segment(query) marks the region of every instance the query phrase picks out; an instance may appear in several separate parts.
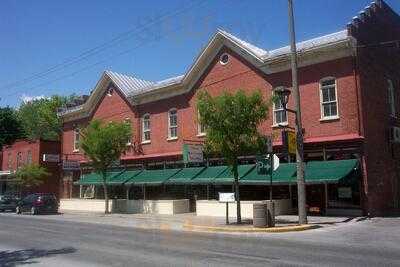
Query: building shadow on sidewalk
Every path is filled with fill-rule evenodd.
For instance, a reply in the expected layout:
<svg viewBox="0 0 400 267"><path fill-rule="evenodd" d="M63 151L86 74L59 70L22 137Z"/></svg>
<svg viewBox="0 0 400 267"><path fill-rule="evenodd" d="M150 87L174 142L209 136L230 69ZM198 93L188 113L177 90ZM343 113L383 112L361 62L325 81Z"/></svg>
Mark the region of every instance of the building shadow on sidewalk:
<svg viewBox="0 0 400 267"><path fill-rule="evenodd" d="M68 254L76 252L76 249L72 247L67 247L65 248L48 250L40 249L34 249L18 250L12 251L10 250L0 251L0 266L5 267L12 267L20 265L32 264L39 263L35 259L57 255L62 254Z"/></svg>

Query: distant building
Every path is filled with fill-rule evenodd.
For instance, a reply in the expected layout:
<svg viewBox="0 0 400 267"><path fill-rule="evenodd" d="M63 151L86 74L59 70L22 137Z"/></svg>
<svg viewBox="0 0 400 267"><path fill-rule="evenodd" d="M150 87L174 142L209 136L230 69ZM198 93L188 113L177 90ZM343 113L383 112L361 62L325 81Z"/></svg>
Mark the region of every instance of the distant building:
<svg viewBox="0 0 400 267"><path fill-rule="evenodd" d="M44 182L39 186L31 188L22 188L22 194L24 195L35 192L46 193L53 193L57 196L59 196L60 183L60 142L56 141L51 141L37 140L33 141L23 140L17 140L12 144L3 146L1 153L3 159L0 174L0 194L7 192L21 191L17 186L16 187L14 174L16 170L26 164L37 164L46 168L46 169L50 174L50 176L45 178Z"/></svg>
<svg viewBox="0 0 400 267"><path fill-rule="evenodd" d="M325 210L358 210L365 214L378 215L399 211L400 198L400 17L384 1L375 1L354 17L344 30L298 43L299 73L303 125L305 133L305 158L308 163L317 161L315 169L322 169L309 178L307 188L307 201L309 206L316 206ZM172 166L182 167L182 146L186 143L201 143L205 138L204 127L198 123L198 113L196 107L196 92L206 90L215 96L226 90L234 91L240 88L248 92L259 89L267 100L271 97L274 89L282 86L291 88L290 49L285 47L269 51L259 48L219 29L214 35L185 74L158 82L146 81L138 78L109 71L104 72L89 98L84 104L66 109L58 114L63 118L62 151L63 159L69 167L63 171L63 197L79 196L79 187L73 184L79 180L82 167L88 162L79 147L79 131L94 119L129 122L132 126L133 134L128 150L121 158L121 167L139 164L148 169ZM274 147L282 163L289 161L282 148L281 126L294 126L294 117L275 104L260 129L264 135L275 134ZM341 172L340 160L351 160L358 162L341 174L346 175L352 174L352 178L342 183L342 176L328 176L321 162L338 163L336 174ZM265 199L267 184L243 185L243 199ZM278 194L295 198L295 181L292 175L276 186ZM162 189L152 189L154 198L162 196ZM214 199L218 184L211 183L206 186L215 186L210 195ZM191 193L202 197L204 186ZM243 163L254 163L254 157L244 158ZM293 109L293 96L287 105Z"/></svg>

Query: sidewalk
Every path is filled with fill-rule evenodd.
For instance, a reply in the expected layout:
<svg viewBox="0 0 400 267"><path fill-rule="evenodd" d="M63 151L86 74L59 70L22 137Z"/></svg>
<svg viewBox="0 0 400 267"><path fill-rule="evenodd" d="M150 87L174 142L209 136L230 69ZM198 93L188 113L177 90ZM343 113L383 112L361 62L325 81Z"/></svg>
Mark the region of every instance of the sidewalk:
<svg viewBox="0 0 400 267"><path fill-rule="evenodd" d="M93 213L73 212L69 211L58 215L50 215L38 216L37 218L42 218L58 220L84 222L84 223L105 224L119 226L145 229L162 230L190 231L227 232L276 232L299 231L323 227L327 227L331 225L339 225L356 219L345 217L330 217L308 216L309 224L305 226L299 226L297 222L298 217L294 215L276 216L276 228L253 228L251 220L243 220L243 224L239 225L235 224L237 218L229 218L230 224L226 226L225 217L196 216L196 213L191 213L171 215L147 214L112 214L106 215L98 213Z"/></svg>

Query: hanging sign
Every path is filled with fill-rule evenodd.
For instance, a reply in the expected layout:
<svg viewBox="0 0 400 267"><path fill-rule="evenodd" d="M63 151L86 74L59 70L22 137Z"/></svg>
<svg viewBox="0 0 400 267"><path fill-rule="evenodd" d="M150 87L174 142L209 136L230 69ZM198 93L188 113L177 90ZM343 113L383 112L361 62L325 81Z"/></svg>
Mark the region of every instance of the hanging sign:
<svg viewBox="0 0 400 267"><path fill-rule="evenodd" d="M235 202L235 198L234 193L224 193L220 192L218 193L219 195L219 202L224 202L226 203L231 202Z"/></svg>
<svg viewBox="0 0 400 267"><path fill-rule="evenodd" d="M62 169L66 171L71 171L80 170L80 165L79 161L67 160L63 160L62 163Z"/></svg>
<svg viewBox="0 0 400 267"><path fill-rule="evenodd" d="M184 163L201 163L204 161L203 150L203 146L199 144L184 144L183 147L183 159Z"/></svg>
<svg viewBox="0 0 400 267"><path fill-rule="evenodd" d="M295 132L291 131L285 131L287 130L283 131L282 132L282 142L284 150L285 153L290 154L296 154L297 144L296 140L296 136Z"/></svg>
<svg viewBox="0 0 400 267"><path fill-rule="evenodd" d="M58 163L60 160L60 155L58 154L43 154L43 161L45 162L49 162Z"/></svg>

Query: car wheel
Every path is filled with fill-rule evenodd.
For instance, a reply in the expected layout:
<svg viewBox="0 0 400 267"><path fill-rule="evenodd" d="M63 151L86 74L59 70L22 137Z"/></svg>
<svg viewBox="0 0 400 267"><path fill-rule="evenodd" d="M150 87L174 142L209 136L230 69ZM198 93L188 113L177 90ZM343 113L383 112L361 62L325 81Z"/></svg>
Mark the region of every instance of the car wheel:
<svg viewBox="0 0 400 267"><path fill-rule="evenodd" d="M21 214L21 210L20 207L16 207L15 211L16 213L17 214Z"/></svg>
<svg viewBox="0 0 400 267"><path fill-rule="evenodd" d="M36 207L32 207L31 210L31 215L34 215L38 214L37 208Z"/></svg>

